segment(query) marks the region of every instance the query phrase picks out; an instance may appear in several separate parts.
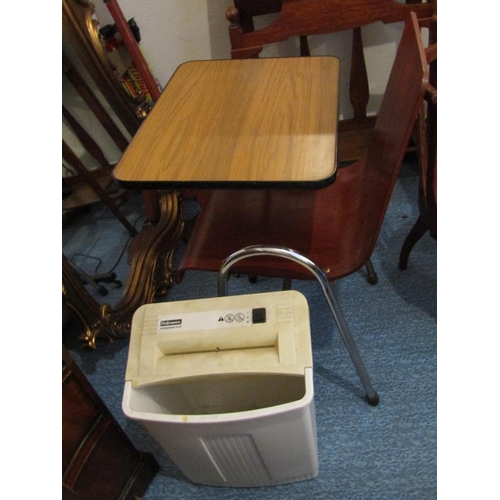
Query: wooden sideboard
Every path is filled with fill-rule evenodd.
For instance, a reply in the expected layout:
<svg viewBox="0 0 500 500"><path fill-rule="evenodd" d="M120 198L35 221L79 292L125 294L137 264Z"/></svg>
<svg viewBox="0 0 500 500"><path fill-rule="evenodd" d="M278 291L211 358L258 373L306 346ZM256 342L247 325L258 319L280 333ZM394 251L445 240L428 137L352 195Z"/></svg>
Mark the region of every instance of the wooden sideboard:
<svg viewBox="0 0 500 500"><path fill-rule="evenodd" d="M77 499L92 500L135 500L143 496L159 468L158 464L151 454L138 451L119 425L83 373L63 346L62 361L62 479L63 500Z"/></svg>

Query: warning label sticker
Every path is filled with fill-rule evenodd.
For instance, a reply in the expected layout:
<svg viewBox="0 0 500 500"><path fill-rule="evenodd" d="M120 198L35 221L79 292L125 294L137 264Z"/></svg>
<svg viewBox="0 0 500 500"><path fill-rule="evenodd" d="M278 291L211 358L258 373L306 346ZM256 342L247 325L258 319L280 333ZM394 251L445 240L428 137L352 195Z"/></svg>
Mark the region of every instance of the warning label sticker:
<svg viewBox="0 0 500 500"><path fill-rule="evenodd" d="M158 317L157 333L164 333L183 331L212 330L216 329L252 326L252 308L243 308L241 309L219 310L187 313L164 315Z"/></svg>

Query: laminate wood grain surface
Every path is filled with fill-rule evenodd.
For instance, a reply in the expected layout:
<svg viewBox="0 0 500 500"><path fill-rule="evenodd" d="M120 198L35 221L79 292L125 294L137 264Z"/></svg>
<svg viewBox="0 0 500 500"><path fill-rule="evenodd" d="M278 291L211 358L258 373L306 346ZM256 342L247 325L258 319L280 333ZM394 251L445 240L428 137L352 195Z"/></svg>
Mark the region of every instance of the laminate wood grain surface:
<svg viewBox="0 0 500 500"><path fill-rule="evenodd" d="M176 71L149 115L126 150L114 172L115 179L124 186L140 188L179 187L191 185L219 187L280 186L322 187L333 182L336 170L339 62L335 57L326 57L199 61L184 63Z"/></svg>

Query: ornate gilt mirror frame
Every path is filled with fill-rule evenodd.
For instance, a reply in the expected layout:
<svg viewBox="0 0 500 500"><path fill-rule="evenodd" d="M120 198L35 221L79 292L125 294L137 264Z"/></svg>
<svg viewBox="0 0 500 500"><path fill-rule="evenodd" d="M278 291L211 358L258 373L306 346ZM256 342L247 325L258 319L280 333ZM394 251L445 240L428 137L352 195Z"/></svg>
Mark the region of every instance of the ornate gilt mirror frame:
<svg viewBox="0 0 500 500"><path fill-rule="evenodd" d="M94 81L130 134L133 136L146 116L149 110L149 106L146 102L144 96L134 98L123 88L121 76L116 72L116 68L107 56L101 42L98 27L100 22L94 17L95 9L94 4L88 0L62 0L62 22L63 34L78 56Z"/></svg>
<svg viewBox="0 0 500 500"><path fill-rule="evenodd" d="M172 191L167 192L145 191L143 195L148 222L138 236L133 240L129 249L131 265L120 303L112 307L107 304L100 304L89 294L63 254L62 258L62 289L63 301L79 320L84 330L80 338L87 347L96 348L96 337L102 336L109 340L129 336L132 316L136 309L145 303L154 302L156 297L164 295L172 285L173 264L172 257L175 245L183 232L184 222L179 193ZM150 109L143 96L135 98L128 93L121 84L121 78L113 64L106 55L99 36L99 21L94 18L95 8L93 3L88 0L62 0L62 19L63 37L74 51L117 116L131 136L135 134Z"/></svg>

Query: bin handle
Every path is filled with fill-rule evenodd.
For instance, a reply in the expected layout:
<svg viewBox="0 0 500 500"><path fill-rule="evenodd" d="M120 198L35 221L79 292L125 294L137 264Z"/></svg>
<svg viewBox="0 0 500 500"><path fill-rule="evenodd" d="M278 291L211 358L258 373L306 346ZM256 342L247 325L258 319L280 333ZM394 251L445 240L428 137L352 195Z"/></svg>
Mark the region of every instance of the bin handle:
<svg viewBox="0 0 500 500"><path fill-rule="evenodd" d="M223 262L218 275L218 296L227 296L227 290L228 273L231 267L238 262L247 258L262 256L275 256L284 258L295 262L301 265L310 271L316 278L319 282L335 322L339 330L345 345L365 390L367 399L370 405L375 406L379 404L379 397L373 388L370 380L342 312L331 287L326 275L321 268L312 261L297 251L286 247L262 245L252 245L239 250L227 257Z"/></svg>

